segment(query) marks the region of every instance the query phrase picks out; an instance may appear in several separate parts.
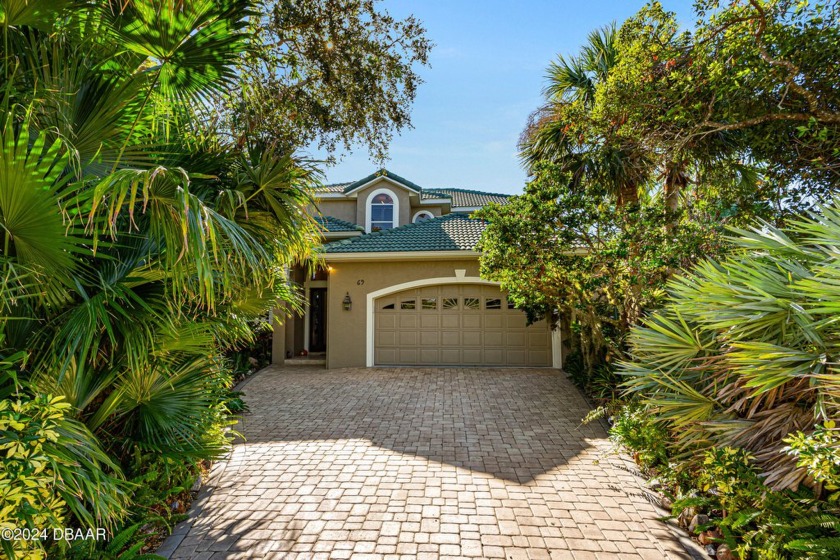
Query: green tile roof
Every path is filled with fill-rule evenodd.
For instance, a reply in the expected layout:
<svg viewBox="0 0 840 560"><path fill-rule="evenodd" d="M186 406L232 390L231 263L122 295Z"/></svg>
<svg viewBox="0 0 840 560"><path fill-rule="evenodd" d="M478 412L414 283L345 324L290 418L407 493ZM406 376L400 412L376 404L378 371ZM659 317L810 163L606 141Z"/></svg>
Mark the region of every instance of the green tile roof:
<svg viewBox="0 0 840 560"><path fill-rule="evenodd" d="M330 216L319 216L314 218L324 230L331 233L338 232L347 232L364 231L364 228L355 224Z"/></svg>
<svg viewBox="0 0 840 560"><path fill-rule="evenodd" d="M452 199L452 207L481 207L491 203L506 204L510 195L455 188L435 188L434 191Z"/></svg>
<svg viewBox="0 0 840 560"><path fill-rule="evenodd" d="M481 207L491 203L505 204L510 195L457 188L423 188L402 177L384 169L382 169L364 178L354 182L335 183L317 187L316 192L333 193L348 193L366 184L379 177L386 177L399 184L419 193L422 200L433 199L450 199L452 207L466 207L470 208Z"/></svg>
<svg viewBox="0 0 840 560"><path fill-rule="evenodd" d="M316 187L315 192L334 192L343 193L346 186L350 184L348 181L344 183L338 183L323 185Z"/></svg>
<svg viewBox="0 0 840 560"><path fill-rule="evenodd" d="M454 213L420 223L405 225L397 228L371 233L350 239L329 243L324 246L324 251L328 254L343 253L391 252L434 251L473 251L486 225L486 221L473 219L463 214Z"/></svg>

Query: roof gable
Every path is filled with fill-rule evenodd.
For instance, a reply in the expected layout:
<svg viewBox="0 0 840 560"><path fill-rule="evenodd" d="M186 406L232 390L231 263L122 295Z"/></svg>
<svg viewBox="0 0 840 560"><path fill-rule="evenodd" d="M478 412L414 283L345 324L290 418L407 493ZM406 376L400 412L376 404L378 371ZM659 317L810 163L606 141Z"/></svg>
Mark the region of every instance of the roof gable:
<svg viewBox="0 0 840 560"><path fill-rule="evenodd" d="M373 185L376 181L385 180L392 185L404 188L420 198L421 204L435 203L439 202L450 205L454 211L462 211L478 209L491 203L506 204L511 195L458 188L424 188L400 176L385 169L381 169L355 182L335 183L316 188L316 192L327 198L341 198L345 196L353 199L353 193Z"/></svg>
<svg viewBox="0 0 840 560"><path fill-rule="evenodd" d="M364 178L349 184L343 190L343 194L349 194L355 191L359 190L380 179L386 179L418 194L422 191L421 187L383 168L376 172Z"/></svg>

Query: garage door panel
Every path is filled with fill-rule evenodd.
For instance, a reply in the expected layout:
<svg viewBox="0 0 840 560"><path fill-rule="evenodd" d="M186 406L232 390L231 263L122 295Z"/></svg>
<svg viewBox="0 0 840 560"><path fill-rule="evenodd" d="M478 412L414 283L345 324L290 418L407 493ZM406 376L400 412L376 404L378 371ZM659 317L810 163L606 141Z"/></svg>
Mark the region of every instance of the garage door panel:
<svg viewBox="0 0 840 560"><path fill-rule="evenodd" d="M396 348L377 348L375 352L375 357L376 363L381 364L398 364L397 353Z"/></svg>
<svg viewBox="0 0 840 560"><path fill-rule="evenodd" d="M501 364L505 362L504 355L504 351L501 349L484 349L483 356L483 361L485 364L492 365Z"/></svg>
<svg viewBox="0 0 840 560"><path fill-rule="evenodd" d="M453 284L420 288L387 296L375 302L374 362L383 365L435 365L544 366L551 365L550 332L545 321L526 327L526 317L522 311L508 307L506 296L497 287Z"/></svg>
<svg viewBox="0 0 840 560"><path fill-rule="evenodd" d="M461 363L461 353L459 348L441 348L440 353L440 363L447 365L457 364Z"/></svg>
<svg viewBox="0 0 840 560"><path fill-rule="evenodd" d="M482 364L482 353L481 349L463 348L462 351L462 362L467 365L478 365Z"/></svg>
<svg viewBox="0 0 840 560"><path fill-rule="evenodd" d="M448 347L457 347L461 345L461 335L460 331L441 331L441 346Z"/></svg>
<svg viewBox="0 0 840 560"><path fill-rule="evenodd" d="M507 365L516 366L523 366L527 365L527 358L525 350L514 350L508 349L506 353L506 361Z"/></svg>
<svg viewBox="0 0 840 560"><path fill-rule="evenodd" d="M436 331L420 331L420 346L440 346L440 332Z"/></svg>
<svg viewBox="0 0 840 560"><path fill-rule="evenodd" d="M504 322L504 317L500 313L496 313L488 312L484 317L484 324L485 328L494 329L501 329L505 327Z"/></svg>
<svg viewBox="0 0 840 560"><path fill-rule="evenodd" d="M427 329L427 328L434 329L439 329L441 325L440 316L436 314L420 314L420 328Z"/></svg>
<svg viewBox="0 0 840 560"><path fill-rule="evenodd" d="M507 332L505 337L506 339L506 346L516 348L524 348L526 345L527 335L523 328L523 330L516 332Z"/></svg>
<svg viewBox="0 0 840 560"><path fill-rule="evenodd" d="M446 314L442 314L440 318L442 328L460 328L460 316L456 314L452 314L450 315Z"/></svg>
<svg viewBox="0 0 840 560"><path fill-rule="evenodd" d="M461 338L462 345L467 346L482 346L482 331L463 331Z"/></svg>
<svg viewBox="0 0 840 560"><path fill-rule="evenodd" d="M398 345L402 347L406 347L410 346L413 347L418 345L418 341L419 337L417 331L400 331L398 337Z"/></svg>
<svg viewBox="0 0 840 560"><path fill-rule="evenodd" d="M440 363L440 350L437 348L430 349L426 348L420 349L420 363L424 365L434 365Z"/></svg>
<svg viewBox="0 0 840 560"><path fill-rule="evenodd" d="M543 348L548 346L549 342L547 338L542 331L536 332L528 332L528 345L533 348Z"/></svg>
<svg viewBox="0 0 840 560"><path fill-rule="evenodd" d="M528 361L527 365L533 366L540 365L544 364L549 362L550 357L550 353L546 351L530 351L528 355Z"/></svg>
<svg viewBox="0 0 840 560"><path fill-rule="evenodd" d="M384 330L376 332L375 341L378 346L392 347L396 345L396 333L393 331L387 331Z"/></svg>
<svg viewBox="0 0 840 560"><path fill-rule="evenodd" d="M482 317L480 315L464 314L462 317L462 328L478 328L482 327L481 322Z"/></svg>
<svg viewBox="0 0 840 560"><path fill-rule="evenodd" d="M504 346L504 333L501 331L484 331L484 347L500 347Z"/></svg>

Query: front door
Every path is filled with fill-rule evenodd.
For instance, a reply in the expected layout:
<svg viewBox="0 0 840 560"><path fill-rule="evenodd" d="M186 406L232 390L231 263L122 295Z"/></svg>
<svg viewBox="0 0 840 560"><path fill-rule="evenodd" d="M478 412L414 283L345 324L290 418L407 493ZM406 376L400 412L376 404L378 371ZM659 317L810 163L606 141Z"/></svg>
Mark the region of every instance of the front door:
<svg viewBox="0 0 840 560"><path fill-rule="evenodd" d="M326 352L326 288L310 288L309 313L309 352Z"/></svg>

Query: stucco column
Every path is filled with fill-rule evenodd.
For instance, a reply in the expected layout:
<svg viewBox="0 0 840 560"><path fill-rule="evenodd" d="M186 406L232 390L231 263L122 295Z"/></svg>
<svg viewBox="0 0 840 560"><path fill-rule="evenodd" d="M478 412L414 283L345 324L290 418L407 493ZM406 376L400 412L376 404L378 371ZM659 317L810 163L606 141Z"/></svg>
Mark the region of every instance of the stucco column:
<svg viewBox="0 0 840 560"><path fill-rule="evenodd" d="M286 323L287 319L285 305L271 310L270 319L273 330L272 337L272 347L271 364L280 366L284 365L286 350Z"/></svg>

